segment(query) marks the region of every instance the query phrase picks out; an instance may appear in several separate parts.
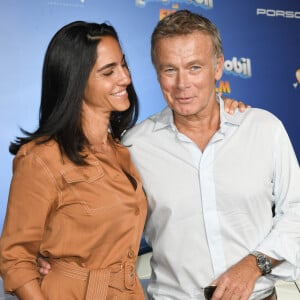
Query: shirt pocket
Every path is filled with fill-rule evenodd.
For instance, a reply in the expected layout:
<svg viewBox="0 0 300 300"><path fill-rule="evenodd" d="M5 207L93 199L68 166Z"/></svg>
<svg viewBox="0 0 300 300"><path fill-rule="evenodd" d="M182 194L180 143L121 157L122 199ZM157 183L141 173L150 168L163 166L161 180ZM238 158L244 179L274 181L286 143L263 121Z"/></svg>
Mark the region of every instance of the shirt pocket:
<svg viewBox="0 0 300 300"><path fill-rule="evenodd" d="M66 170L61 171L62 175L66 182L70 184L78 182L84 182L91 183L99 179L104 176L104 172L100 165L91 165L87 166L75 166Z"/></svg>
<svg viewBox="0 0 300 300"><path fill-rule="evenodd" d="M79 166L70 167L61 171L62 176L65 183L62 193L62 199L60 207L61 212L68 215L94 215L98 210L106 209L112 205L108 200L109 196L106 186L107 177L104 172L100 164L95 165Z"/></svg>

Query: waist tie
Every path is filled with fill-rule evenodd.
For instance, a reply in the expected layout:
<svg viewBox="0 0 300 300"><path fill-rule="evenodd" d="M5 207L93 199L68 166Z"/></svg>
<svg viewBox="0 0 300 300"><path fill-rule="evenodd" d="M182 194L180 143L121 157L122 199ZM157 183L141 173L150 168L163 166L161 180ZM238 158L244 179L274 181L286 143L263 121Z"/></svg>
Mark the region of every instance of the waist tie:
<svg viewBox="0 0 300 300"><path fill-rule="evenodd" d="M135 264L132 262L117 263L110 266L104 269L98 269L92 270L85 268L79 266L74 264L63 261L57 260L51 260L52 271L57 271L66 276L77 279L87 281L87 288L86 293L85 300L106 299L108 287L112 287L120 290L121 291L130 291L134 290L136 283L136 273Z"/></svg>

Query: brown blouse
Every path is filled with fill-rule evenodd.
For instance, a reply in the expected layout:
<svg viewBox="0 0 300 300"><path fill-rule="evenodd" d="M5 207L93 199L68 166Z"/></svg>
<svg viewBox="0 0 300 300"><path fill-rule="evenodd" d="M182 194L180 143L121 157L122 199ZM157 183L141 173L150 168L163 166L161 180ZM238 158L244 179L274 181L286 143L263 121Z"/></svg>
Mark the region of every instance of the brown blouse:
<svg viewBox="0 0 300 300"><path fill-rule="evenodd" d="M135 265L146 215L147 205L140 178L132 163L127 148L113 141L113 147L117 163L113 163L110 157L105 153L96 153L86 150L88 166L78 166L61 155L57 143L52 141L38 146L33 141L21 147L13 161L13 173L6 217L0 244L0 268L5 290L11 293L31 280L39 279L46 299L54 300L59 299L126 299L139 300L144 299L143 292L135 271ZM50 258L52 271L41 280L36 268L36 260L38 253Z"/></svg>

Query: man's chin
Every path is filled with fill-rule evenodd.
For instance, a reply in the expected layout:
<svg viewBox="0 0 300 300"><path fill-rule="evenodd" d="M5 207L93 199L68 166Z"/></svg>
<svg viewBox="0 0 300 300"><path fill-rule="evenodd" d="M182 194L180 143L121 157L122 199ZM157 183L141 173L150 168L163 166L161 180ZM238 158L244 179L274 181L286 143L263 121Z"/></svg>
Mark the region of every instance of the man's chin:
<svg viewBox="0 0 300 300"><path fill-rule="evenodd" d="M179 116L186 117L190 116L195 114L194 110L190 108L184 107L186 108L181 107L177 108L179 107L173 107L175 108L170 108L173 110L174 114Z"/></svg>

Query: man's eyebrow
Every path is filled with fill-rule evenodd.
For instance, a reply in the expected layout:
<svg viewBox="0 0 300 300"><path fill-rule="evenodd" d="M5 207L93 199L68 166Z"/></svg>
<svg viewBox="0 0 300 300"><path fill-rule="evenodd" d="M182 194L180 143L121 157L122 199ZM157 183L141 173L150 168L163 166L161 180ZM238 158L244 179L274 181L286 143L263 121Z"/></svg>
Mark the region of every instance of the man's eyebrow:
<svg viewBox="0 0 300 300"><path fill-rule="evenodd" d="M165 64L160 64L159 67L160 70L166 68L176 68L171 64L167 63Z"/></svg>

